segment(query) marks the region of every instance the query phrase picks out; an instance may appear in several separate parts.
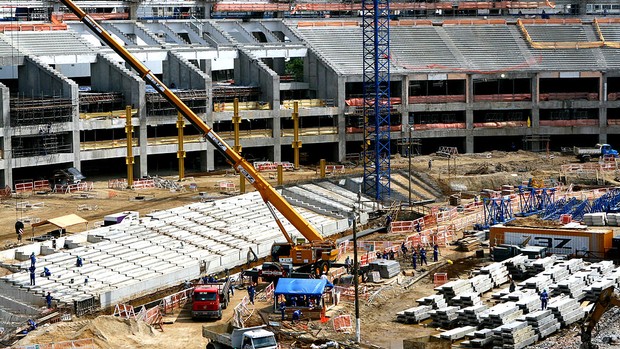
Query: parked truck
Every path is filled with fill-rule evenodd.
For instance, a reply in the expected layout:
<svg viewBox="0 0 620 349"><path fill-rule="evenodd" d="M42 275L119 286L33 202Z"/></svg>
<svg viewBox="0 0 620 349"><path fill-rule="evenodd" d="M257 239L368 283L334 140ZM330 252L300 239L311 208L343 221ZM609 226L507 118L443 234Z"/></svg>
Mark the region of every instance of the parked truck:
<svg viewBox="0 0 620 349"><path fill-rule="evenodd" d="M203 326L203 337L210 339L206 347L208 349L277 349L277 343L273 332L264 329L265 326L260 326L244 328L237 328L228 323L227 324L207 325Z"/></svg>
<svg viewBox="0 0 620 349"><path fill-rule="evenodd" d="M573 147L573 152L576 157L582 162L589 162L593 158L608 157L612 157L616 158L619 156L618 151L614 149L608 144L598 144L594 147Z"/></svg>
<svg viewBox="0 0 620 349"><path fill-rule="evenodd" d="M204 318L213 318L222 319L222 310L227 308L229 301L229 290L231 286L231 282L229 278L224 281L212 283L202 284L197 285L193 290L191 315L193 319Z"/></svg>

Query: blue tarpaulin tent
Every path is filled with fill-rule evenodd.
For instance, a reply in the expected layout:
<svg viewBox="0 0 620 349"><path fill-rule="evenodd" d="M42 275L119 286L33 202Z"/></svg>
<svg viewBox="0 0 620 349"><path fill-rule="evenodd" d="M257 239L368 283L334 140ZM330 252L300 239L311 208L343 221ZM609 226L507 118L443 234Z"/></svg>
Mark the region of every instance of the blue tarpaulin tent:
<svg viewBox="0 0 620 349"><path fill-rule="evenodd" d="M275 296L282 295L294 295L298 296L302 295L309 296L321 296L323 293L327 283L327 280L323 279L304 279L284 278L280 278L274 292Z"/></svg>

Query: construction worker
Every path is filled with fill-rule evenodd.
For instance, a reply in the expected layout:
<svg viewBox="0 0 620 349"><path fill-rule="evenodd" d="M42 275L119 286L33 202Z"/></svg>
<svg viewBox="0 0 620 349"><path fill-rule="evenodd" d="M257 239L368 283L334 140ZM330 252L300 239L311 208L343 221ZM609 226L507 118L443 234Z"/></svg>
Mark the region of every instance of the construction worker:
<svg viewBox="0 0 620 349"><path fill-rule="evenodd" d="M251 304L254 305L255 289L255 287L253 283L248 286L248 290L247 288L249 299Z"/></svg>
<svg viewBox="0 0 620 349"><path fill-rule="evenodd" d="M429 158L428 165L428 170L430 171L432 168L432 161L434 160L430 159Z"/></svg>
<svg viewBox="0 0 620 349"><path fill-rule="evenodd" d="M414 247L412 250L412 266L415 271L417 268L417 258L418 258L416 249Z"/></svg>
<svg viewBox="0 0 620 349"><path fill-rule="evenodd" d="M351 261L350 256L347 256L345 260L345 266L347 273L350 273L351 263Z"/></svg>
<svg viewBox="0 0 620 349"><path fill-rule="evenodd" d="M292 314L292 323L299 322L302 315L303 315L301 311L302 310L296 309Z"/></svg>
<svg viewBox="0 0 620 349"><path fill-rule="evenodd" d="M428 265L426 255L426 251L424 247L423 246L420 250L420 265Z"/></svg>
<svg viewBox="0 0 620 349"><path fill-rule="evenodd" d="M34 265L31 265L30 269L29 267L30 275L30 284L31 286L35 286L35 271L36 269Z"/></svg>
<svg viewBox="0 0 620 349"><path fill-rule="evenodd" d="M281 320L283 321L285 320L285 316L286 304L284 301L281 301L280 304Z"/></svg>
<svg viewBox="0 0 620 349"><path fill-rule="evenodd" d="M45 266L43 272L39 275L42 277L47 277L51 276L51 271L46 267Z"/></svg>
<svg viewBox="0 0 620 349"><path fill-rule="evenodd" d="M509 279L510 284L509 288L509 292L513 293L516 289L516 285L514 281L510 276Z"/></svg>
<svg viewBox="0 0 620 349"><path fill-rule="evenodd" d="M401 244L401 251L403 255L403 257L406 257L406 255L408 251L408 250L404 241Z"/></svg>
<svg viewBox="0 0 620 349"><path fill-rule="evenodd" d="M46 296L45 297L48 310L49 309L53 308L52 307L52 297L50 292L48 291Z"/></svg>
<svg viewBox="0 0 620 349"><path fill-rule="evenodd" d="M389 232L390 232L390 226L392 222L392 217L389 213L386 218L386 231Z"/></svg>
<svg viewBox="0 0 620 349"><path fill-rule="evenodd" d="M79 256L77 256L76 259L76 266L78 267L82 267L83 265L83 261L81 257Z"/></svg>
<svg viewBox="0 0 620 349"><path fill-rule="evenodd" d="M541 310L545 310L547 307L549 297L547 292L545 288L541 293L540 295L541 305Z"/></svg>
<svg viewBox="0 0 620 349"><path fill-rule="evenodd" d="M17 236L18 243L21 243L24 230L24 223L18 220L15 224L15 229Z"/></svg>
<svg viewBox="0 0 620 349"><path fill-rule="evenodd" d="M389 258L390 260L394 260L395 258L395 253L393 249L392 248L389 252Z"/></svg>
<svg viewBox="0 0 620 349"><path fill-rule="evenodd" d="M30 256L31 266L34 267L36 263L36 259L35 254L33 251Z"/></svg>
<svg viewBox="0 0 620 349"><path fill-rule="evenodd" d="M439 250L439 248L436 242L433 247L433 256L434 262L437 262L438 260Z"/></svg>

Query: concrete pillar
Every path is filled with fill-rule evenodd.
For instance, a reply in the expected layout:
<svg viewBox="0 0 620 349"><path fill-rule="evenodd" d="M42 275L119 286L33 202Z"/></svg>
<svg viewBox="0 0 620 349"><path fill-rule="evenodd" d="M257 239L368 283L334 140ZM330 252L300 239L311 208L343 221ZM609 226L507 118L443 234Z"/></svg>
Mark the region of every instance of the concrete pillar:
<svg viewBox="0 0 620 349"><path fill-rule="evenodd" d="M409 126L410 126L409 121L409 114L408 109L409 103L408 101L409 93L408 89L410 80L409 76L404 76L402 81L401 100L402 98L401 104L401 108L402 122L403 130L408 132Z"/></svg>
<svg viewBox="0 0 620 349"><path fill-rule="evenodd" d="M272 119L273 141L273 162L282 162L282 149L281 138L282 140L281 134L282 132L281 127L280 110L275 108L271 111Z"/></svg>
<svg viewBox="0 0 620 349"><path fill-rule="evenodd" d="M2 84L0 84L0 111L2 123L3 137L3 147L4 171L3 186L9 185L13 188L12 165L12 153L11 138L10 115L10 92L9 88Z"/></svg>
<svg viewBox="0 0 620 349"><path fill-rule="evenodd" d="M284 58L274 58L273 61L273 65L272 69L278 74L280 75L284 75L285 73L285 62Z"/></svg>
<svg viewBox="0 0 620 349"><path fill-rule="evenodd" d="M138 18L137 11L138 13L138 7L140 3L141 2L130 2L129 5L129 19L132 20L137 20Z"/></svg>
<svg viewBox="0 0 620 349"><path fill-rule="evenodd" d="M215 163L214 159L215 153L215 148L210 142L206 142L206 151L204 152L206 159L206 171L214 171L215 169ZM201 167L203 166L201 160ZM202 156L201 154L201 158L202 160Z"/></svg>
<svg viewBox="0 0 620 349"><path fill-rule="evenodd" d="M599 143L607 143L607 131L608 133L607 124L607 75L603 74L599 79Z"/></svg>
<svg viewBox="0 0 620 349"><path fill-rule="evenodd" d="M474 136L472 135L467 135L465 138L465 153L474 153Z"/></svg>
<svg viewBox="0 0 620 349"><path fill-rule="evenodd" d="M72 123L71 127L72 137L73 164L73 167L81 171L80 152L81 154L80 143L80 127L79 104L79 88L77 84L72 84L70 88L72 108Z"/></svg>
<svg viewBox="0 0 620 349"><path fill-rule="evenodd" d="M346 128L346 117L344 111L345 89L345 83L344 78L340 76L337 83L337 99L336 104L339 108L338 109L338 115L334 116L337 121L338 143L338 152L337 157L339 162L344 162L346 159L347 148L346 145L347 141Z"/></svg>
<svg viewBox="0 0 620 349"><path fill-rule="evenodd" d="M534 134L538 134L538 130L540 126L540 119L539 96L540 93L539 88L539 75L535 74L531 80L532 101L531 120L531 127L533 130Z"/></svg>

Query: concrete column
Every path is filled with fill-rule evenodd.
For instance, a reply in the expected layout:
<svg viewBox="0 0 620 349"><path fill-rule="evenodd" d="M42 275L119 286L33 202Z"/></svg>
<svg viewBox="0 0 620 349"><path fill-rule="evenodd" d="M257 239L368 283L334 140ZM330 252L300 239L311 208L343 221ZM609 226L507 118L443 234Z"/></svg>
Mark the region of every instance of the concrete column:
<svg viewBox="0 0 620 349"><path fill-rule="evenodd" d="M130 10L129 16L130 20L137 20L138 18L137 14L138 10L138 5L139 7L140 2L130 2L129 5L129 12Z"/></svg>
<svg viewBox="0 0 620 349"><path fill-rule="evenodd" d="M474 153L474 136L472 135L467 135L465 138L465 152L468 153Z"/></svg>
<svg viewBox="0 0 620 349"><path fill-rule="evenodd" d="M272 117L273 143L273 162L282 162L281 133L282 132L281 127L280 110L275 108L271 112Z"/></svg>
<svg viewBox="0 0 620 349"><path fill-rule="evenodd" d="M3 180L4 180L3 186L9 185L13 188L12 165L12 153L11 138L10 115L10 92L9 88L2 84L0 84L0 112L2 120L3 142L4 176Z"/></svg>
<svg viewBox="0 0 620 349"><path fill-rule="evenodd" d="M607 131L608 133L607 124L607 75L603 74L599 79L599 143L607 143Z"/></svg>
<svg viewBox="0 0 620 349"><path fill-rule="evenodd" d="M334 116L337 120L338 144L338 152L337 156L339 162L344 162L346 159L347 148L346 145L347 141L346 128L346 117L344 112L345 88L345 80L341 75L337 79L337 97L335 102L338 107L338 115Z"/></svg>
<svg viewBox="0 0 620 349"><path fill-rule="evenodd" d="M74 84L70 86L71 99L72 103L72 137L73 159L73 167L81 171L80 152L81 154L80 143L80 127L79 104L79 88L77 84Z"/></svg>
<svg viewBox="0 0 620 349"><path fill-rule="evenodd" d="M538 130L540 126L540 119L539 96L539 75L535 74L531 80L532 101L531 120L531 127L535 132L533 133L538 134Z"/></svg>
<svg viewBox="0 0 620 349"><path fill-rule="evenodd" d="M401 107L402 123L403 129L407 134L409 127L409 114L408 109L409 103L408 101L409 93L408 89L410 80L409 76L404 76L402 81L401 102Z"/></svg>
<svg viewBox="0 0 620 349"><path fill-rule="evenodd" d="M207 151L203 152L206 158L206 171L214 171L215 169L215 163L214 159L215 153L215 149L213 145L209 142L207 142L206 145L206 150ZM201 155L201 167L203 166L202 163L202 152Z"/></svg>
<svg viewBox="0 0 620 349"><path fill-rule="evenodd" d="M466 105L465 116L465 120L466 130L469 130L469 132L473 132L474 114L473 108L474 98L474 85L472 75L468 74L465 80L466 85L465 88ZM474 138L473 134L468 134L465 138L465 153L474 153Z"/></svg>

